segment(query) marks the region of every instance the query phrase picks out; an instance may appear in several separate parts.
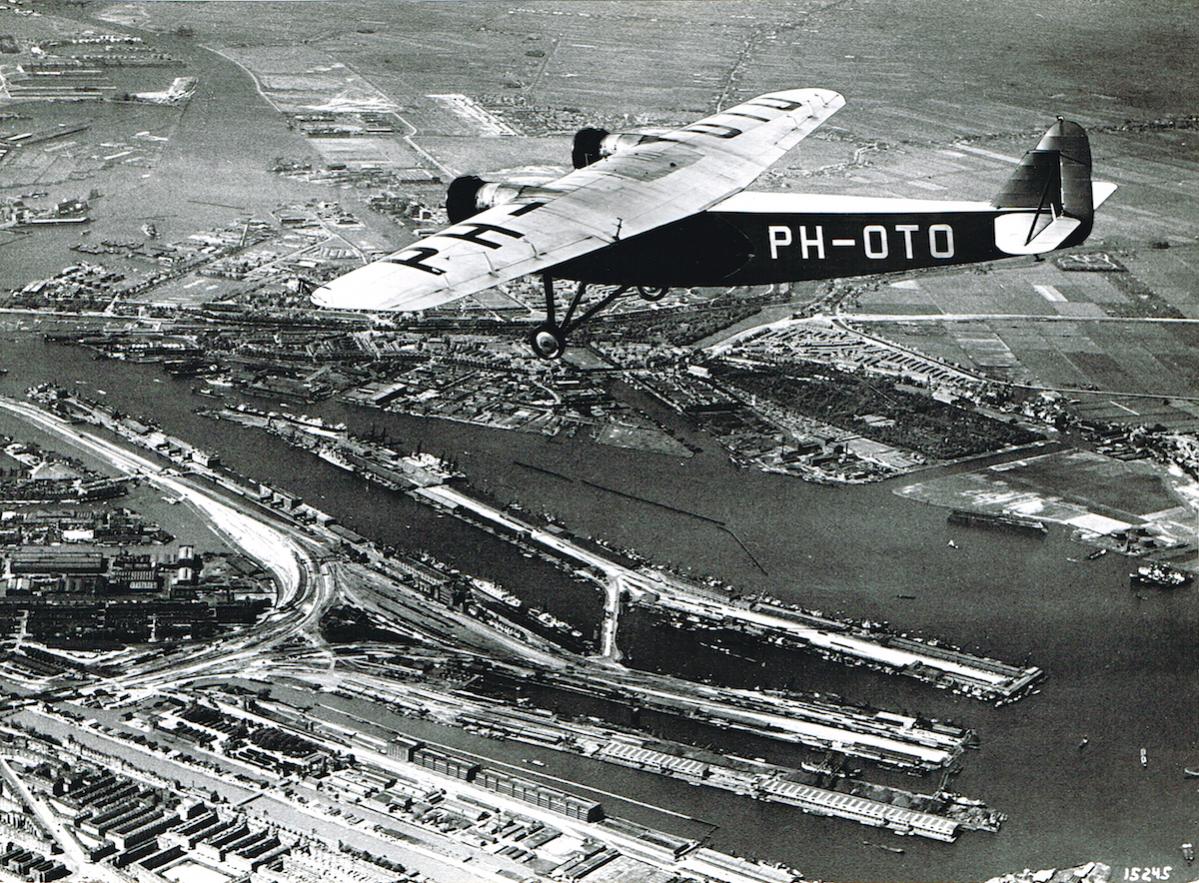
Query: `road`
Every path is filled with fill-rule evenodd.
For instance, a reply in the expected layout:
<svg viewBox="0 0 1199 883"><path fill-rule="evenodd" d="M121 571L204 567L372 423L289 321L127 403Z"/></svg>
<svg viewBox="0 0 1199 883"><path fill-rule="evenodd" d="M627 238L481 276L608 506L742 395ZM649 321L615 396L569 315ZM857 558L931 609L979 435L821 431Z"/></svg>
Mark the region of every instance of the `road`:
<svg viewBox="0 0 1199 883"><path fill-rule="evenodd" d="M1167 317L1072 316L1053 314L950 313L912 314L841 313L837 317L846 321L870 323L949 322L998 321L1062 322L1083 323L1091 322L1147 324L1199 324L1199 318Z"/></svg>
<svg viewBox="0 0 1199 883"><path fill-rule="evenodd" d="M461 507L478 515L495 524L500 524L516 535L523 535L565 558L572 559L602 574L605 594L604 614L601 626L601 656L618 663L621 655L617 645L617 634L621 609L621 594L626 591L634 594L657 590L651 579L644 575L549 532L531 526L510 516L498 509L446 485L418 489L416 493L439 504L453 508Z"/></svg>
<svg viewBox="0 0 1199 883"><path fill-rule="evenodd" d="M617 635L621 608L622 580L617 576L608 575L604 585L605 599L601 629L601 637L600 646L601 655L615 662L619 662L621 655L617 642Z"/></svg>
<svg viewBox="0 0 1199 883"><path fill-rule="evenodd" d="M181 659L168 658L149 666L142 666L108 682L110 688L146 687L230 665L241 665L270 644L307 629L313 629L334 594L334 584L327 565L320 564L321 546L298 529L286 526L252 504L228 499L192 480L114 442L87 431L33 405L0 396L0 409L23 419L43 431L60 438L123 473L139 475L161 491L183 500L199 512L222 537L272 574L278 588L275 609L248 634L235 635Z"/></svg>

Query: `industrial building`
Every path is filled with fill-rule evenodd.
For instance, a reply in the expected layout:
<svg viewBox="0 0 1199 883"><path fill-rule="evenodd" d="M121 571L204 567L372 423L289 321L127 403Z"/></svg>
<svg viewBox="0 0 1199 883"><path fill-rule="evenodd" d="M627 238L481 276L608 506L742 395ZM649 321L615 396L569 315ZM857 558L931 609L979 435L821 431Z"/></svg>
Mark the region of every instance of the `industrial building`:
<svg viewBox="0 0 1199 883"><path fill-rule="evenodd" d="M604 814L601 804L572 794L550 786L543 785L525 778L483 768L475 776L474 783L497 793L576 819L590 822L602 819Z"/></svg>
<svg viewBox="0 0 1199 883"><path fill-rule="evenodd" d="M809 812L853 819L863 824L888 828L899 833L909 833L952 843L959 831L959 824L951 819L850 795L779 779L765 782L760 788L773 799L799 806Z"/></svg>
<svg viewBox="0 0 1199 883"><path fill-rule="evenodd" d="M431 748L419 747L411 751L410 762L417 764L440 774L467 781L471 781L481 768L480 764L462 759Z"/></svg>

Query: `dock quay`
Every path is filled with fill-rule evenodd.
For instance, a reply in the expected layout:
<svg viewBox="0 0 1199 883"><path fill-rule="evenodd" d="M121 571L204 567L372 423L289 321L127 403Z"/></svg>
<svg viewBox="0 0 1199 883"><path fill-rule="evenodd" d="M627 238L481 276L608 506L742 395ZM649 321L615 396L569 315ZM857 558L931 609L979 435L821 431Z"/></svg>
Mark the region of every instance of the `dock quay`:
<svg viewBox="0 0 1199 883"><path fill-rule="evenodd" d="M867 826L885 828L899 834L907 834L951 842L964 830L997 830L1001 816L993 813L965 813L963 818L897 805L847 792L805 784L767 770L757 774L738 769L669 754L632 743L615 739L603 744L591 757L700 784L746 794L756 799L794 806L807 813L851 820ZM902 792L910 803L948 804L947 812L957 812L962 808L943 798Z"/></svg>
<svg viewBox="0 0 1199 883"><path fill-rule="evenodd" d="M632 670L616 670L611 673L577 675L570 672L540 672L507 680L516 687L523 683L605 700L633 708L649 709L694 720L723 729L735 730L766 738L803 745L817 751L831 750L873 762L882 766L919 773L946 768L975 743L973 732L953 725L880 710L860 708L812 698L797 698L667 679Z"/></svg>
<svg viewBox="0 0 1199 883"><path fill-rule="evenodd" d="M851 780L839 783L836 789L816 785L812 774L759 761L728 757L676 743L650 739L585 722L560 720L556 717L490 703L489 698L458 690L446 695L426 688L396 689L391 685L397 710L446 723L448 714L460 725L463 705L471 706L468 715L478 723L471 730L480 734L484 722L494 724L493 734L509 732L511 741L522 741L684 781L700 786L717 788L759 800L788 804L808 813L854 821L864 825L949 842L966 830L996 831L1004 816L968 800L960 802L945 794L930 795ZM357 675L337 692L347 696L370 696L379 689L367 675ZM321 715L337 711L322 705ZM284 707L273 705L277 715Z"/></svg>
<svg viewBox="0 0 1199 883"><path fill-rule="evenodd" d="M443 485L416 489L413 493L454 513L483 521L515 541L531 544L557 557L568 559L602 573L609 587L616 587L631 601L653 610L681 613L713 626L736 631L848 664L869 666L887 672L908 676L986 701L1015 701L1043 676L1042 670L1033 666L1021 667L968 653L939 643L890 633L883 629L835 619L765 599L733 599L651 567L631 568L571 541L568 536L536 526L471 496L461 489ZM619 617L619 605L606 606L606 617ZM614 634L606 631L604 645L613 646Z"/></svg>
<svg viewBox="0 0 1199 883"><path fill-rule="evenodd" d="M369 479L409 488L412 497L483 526L512 541L592 572L603 582L607 597L601 629L601 655L618 661L617 630L624 603L634 603L663 615L681 617L690 628L728 631L851 665L861 665L922 680L935 686L992 702L1015 702L1043 677L1043 670L971 654L935 640L896 634L881 626L832 618L767 598L737 598L651 567L632 567L601 551L583 546L563 530L538 526L447 482L456 476L451 467L428 455L405 456L376 444L349 438L341 427L330 427L316 419L248 410L222 409L221 418L242 421L288 435L307 448ZM96 403L84 402L58 390L40 396L53 399L55 409L71 418L87 420L116 432L134 443L204 473L216 459L135 420L115 416Z"/></svg>
<svg viewBox="0 0 1199 883"><path fill-rule="evenodd" d="M827 659L866 666L923 680L937 686L989 701L1014 701L1044 676L1042 670L1034 666L1021 667L962 651L938 642L894 634L877 624L865 625L840 620L762 598L727 599L697 594L691 586L669 575L643 568L641 574L657 588L651 595L633 600L648 609L694 618L693 627L719 628L813 653Z"/></svg>
<svg viewBox="0 0 1199 883"><path fill-rule="evenodd" d="M578 689L592 695L608 689L634 707L657 707L729 729L755 733L821 750L853 754L895 768L934 770L949 766L969 743L969 731L936 722L781 694L723 689L626 669L606 659L562 674ZM624 753L607 748L608 762L631 766L649 761L658 767L657 774L682 778L700 776L698 784L723 787L757 799L790 804L802 810L932 839L952 839L966 825L958 819L929 812L923 805L905 806L852 793L853 783L835 783L836 789L794 779L805 772L763 766L749 772L734 765L737 758L666 761L667 753L629 743L657 754ZM406 711L422 716L430 708L441 708L447 722L464 723L499 734L522 732L528 741L594 755L614 741L613 735L594 735L582 725L559 723L552 713L521 710L528 717L505 719L481 704L472 708L473 721L464 716L466 692L444 686L425 685L423 679L404 691ZM237 493L262 496L264 491L231 485L232 478L216 471L216 458L135 419L74 402L61 401L57 404L73 417L102 425L137 445ZM665 578L653 571L632 569L572 541L567 533L543 532L575 556L589 555L589 566L605 574L621 593L646 596L660 587ZM559 816L598 815L598 803L519 776L497 773L487 778L483 789L519 801L548 796L569 811L556 810ZM473 497L448 484L418 488L414 493L469 500ZM279 517L299 518L307 512L298 499L285 494ZM368 682L372 701L391 696L380 681ZM365 755L371 762L388 763L374 747ZM518 518L503 513L518 530L533 529ZM363 654L364 666L381 655L377 648ZM312 425L317 432L300 431L323 437L333 428ZM327 521L313 520L312 531L324 531ZM446 613L445 601L424 605ZM340 736L330 733L321 737L338 746ZM941 799L902 791L905 798ZM566 657L569 665L578 665L582 657ZM739 861L721 855L718 862ZM394 667L384 661L378 671ZM441 770L421 764L437 775Z"/></svg>
<svg viewBox="0 0 1199 883"><path fill-rule="evenodd" d="M1018 515L990 513L958 509L954 509L947 517L948 523L962 526L1004 529L1033 536L1045 536L1048 530L1044 522L1038 519Z"/></svg>
<svg viewBox="0 0 1199 883"><path fill-rule="evenodd" d="M810 813L855 819L863 824L888 828L898 834L912 834L948 842L955 840L958 834L959 823L951 819L880 803L863 798L782 780L775 780L762 785L763 790L771 799L796 806Z"/></svg>
<svg viewBox="0 0 1199 883"><path fill-rule="evenodd" d="M535 774L516 775L503 768L511 764L496 764L469 752L373 726L374 736L357 727L339 726L341 738L311 731L298 709L281 715L282 703L251 709L229 698L212 700L221 713L250 725L274 727L343 757L352 756L355 767L322 777L320 788L349 794L360 815L376 809L388 814L392 806L415 798L445 805L499 811L516 817L532 819L538 830L552 831L543 840L564 831L577 838L597 841L580 856L561 865L554 876L577 880L624 855L649 860L653 866L665 868L713 868L704 878L739 883L798 883L803 875L785 866L771 865L704 847L698 839L682 837L613 814L602 802L574 791L572 783ZM399 839L412 843L397 824ZM313 788L313 779L300 782L300 787Z"/></svg>
<svg viewBox="0 0 1199 883"><path fill-rule="evenodd" d="M266 412L244 406L233 408L201 409L196 413L210 419L228 421L264 430L284 440L293 447L313 453L336 466L389 489L400 490L442 483L456 474L444 464L430 454L403 455L383 445L351 437L343 424L329 425L319 418L282 412Z"/></svg>

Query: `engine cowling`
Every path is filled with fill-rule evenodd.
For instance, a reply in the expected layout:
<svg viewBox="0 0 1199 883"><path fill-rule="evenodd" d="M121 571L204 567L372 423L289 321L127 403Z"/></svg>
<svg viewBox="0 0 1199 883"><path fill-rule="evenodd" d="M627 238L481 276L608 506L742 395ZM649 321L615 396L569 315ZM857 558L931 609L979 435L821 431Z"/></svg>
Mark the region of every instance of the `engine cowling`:
<svg viewBox="0 0 1199 883"><path fill-rule="evenodd" d="M517 202L526 202L558 194L548 188L503 182L490 182L476 176L463 176L453 180L447 189L446 206L448 218L451 223L458 223L492 207Z"/></svg>
<svg viewBox="0 0 1199 883"><path fill-rule="evenodd" d="M572 148L572 163L575 169L583 168L599 160L644 143L661 140L657 135L650 132L632 133L613 133L601 128L584 128L575 133Z"/></svg>

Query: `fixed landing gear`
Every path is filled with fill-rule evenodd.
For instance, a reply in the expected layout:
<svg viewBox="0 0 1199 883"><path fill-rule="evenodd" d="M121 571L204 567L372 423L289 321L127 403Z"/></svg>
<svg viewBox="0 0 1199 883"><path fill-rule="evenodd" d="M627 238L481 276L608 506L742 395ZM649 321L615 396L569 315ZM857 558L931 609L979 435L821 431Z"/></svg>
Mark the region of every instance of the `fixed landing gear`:
<svg viewBox="0 0 1199 883"><path fill-rule="evenodd" d="M560 358L566 349L568 334L617 299L635 290L638 296L649 302L659 302L668 291L668 287L619 286L606 294L575 318L575 313L587 292L587 282L579 282L561 322L557 321L553 279L547 274L542 274L545 299L546 321L537 326L529 336L529 342L534 354L543 359L550 360Z"/></svg>
<svg viewBox="0 0 1199 883"><path fill-rule="evenodd" d="M546 322L536 327L529 337L529 342L535 354L540 358L550 360L560 357L566 348L566 337L560 327Z"/></svg>
<svg viewBox="0 0 1199 883"><path fill-rule="evenodd" d="M299 274L296 274L289 278L285 283L289 289L304 297L310 297L322 284Z"/></svg>

